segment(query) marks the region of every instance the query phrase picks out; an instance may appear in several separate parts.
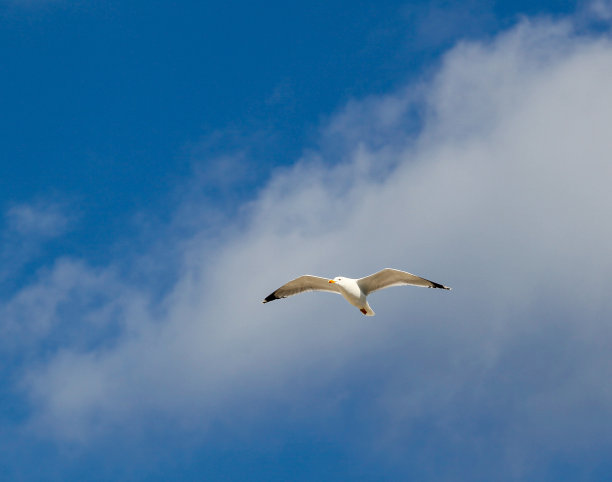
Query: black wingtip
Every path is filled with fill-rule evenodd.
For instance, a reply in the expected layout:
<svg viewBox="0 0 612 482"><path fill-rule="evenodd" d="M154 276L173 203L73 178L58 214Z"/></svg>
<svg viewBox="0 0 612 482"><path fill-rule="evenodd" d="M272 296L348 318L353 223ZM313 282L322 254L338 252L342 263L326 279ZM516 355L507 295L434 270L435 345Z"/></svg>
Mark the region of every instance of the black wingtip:
<svg viewBox="0 0 612 482"><path fill-rule="evenodd" d="M276 293L272 293L265 298L262 303L264 303L264 304L277 299L281 299L274 294Z"/></svg>
<svg viewBox="0 0 612 482"><path fill-rule="evenodd" d="M447 290L451 290L451 288L435 282L431 282L433 283L433 286L431 287L435 288Z"/></svg>

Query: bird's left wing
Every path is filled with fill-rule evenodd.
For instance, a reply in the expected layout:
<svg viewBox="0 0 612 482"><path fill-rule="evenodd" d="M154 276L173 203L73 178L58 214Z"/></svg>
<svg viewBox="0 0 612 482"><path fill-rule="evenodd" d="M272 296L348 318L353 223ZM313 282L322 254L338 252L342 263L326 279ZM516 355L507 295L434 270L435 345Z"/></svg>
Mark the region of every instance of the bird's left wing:
<svg viewBox="0 0 612 482"><path fill-rule="evenodd" d="M329 279L310 275L303 275L285 284L266 297L262 303L266 303L277 299L284 298L304 292L309 291L327 291L339 294L341 294L336 284L329 283Z"/></svg>
<svg viewBox="0 0 612 482"><path fill-rule="evenodd" d="M366 296L370 293L378 290L393 286L404 285L410 285L433 288L439 288L449 290L451 289L443 285L412 274L407 272L390 268L386 268L378 272L363 278L357 280L358 285Z"/></svg>

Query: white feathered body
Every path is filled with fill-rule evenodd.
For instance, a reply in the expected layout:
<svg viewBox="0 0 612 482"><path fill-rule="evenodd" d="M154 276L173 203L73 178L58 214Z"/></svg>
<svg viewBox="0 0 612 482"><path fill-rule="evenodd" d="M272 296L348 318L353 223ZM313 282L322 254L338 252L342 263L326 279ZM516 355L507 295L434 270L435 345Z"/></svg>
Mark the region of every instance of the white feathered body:
<svg viewBox="0 0 612 482"><path fill-rule="evenodd" d="M339 277L334 280L344 298L351 304L361 310L367 316L374 316L374 312L368 303L365 295L358 284L357 279Z"/></svg>

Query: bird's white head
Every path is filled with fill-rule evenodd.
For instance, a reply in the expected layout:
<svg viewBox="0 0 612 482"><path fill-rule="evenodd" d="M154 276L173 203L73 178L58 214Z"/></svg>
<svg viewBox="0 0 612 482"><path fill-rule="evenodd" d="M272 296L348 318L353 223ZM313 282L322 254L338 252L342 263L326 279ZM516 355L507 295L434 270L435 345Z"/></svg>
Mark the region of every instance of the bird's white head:
<svg viewBox="0 0 612 482"><path fill-rule="evenodd" d="M335 283L341 285L342 285L342 281L345 279L342 277L336 277L333 279L329 280L329 283Z"/></svg>

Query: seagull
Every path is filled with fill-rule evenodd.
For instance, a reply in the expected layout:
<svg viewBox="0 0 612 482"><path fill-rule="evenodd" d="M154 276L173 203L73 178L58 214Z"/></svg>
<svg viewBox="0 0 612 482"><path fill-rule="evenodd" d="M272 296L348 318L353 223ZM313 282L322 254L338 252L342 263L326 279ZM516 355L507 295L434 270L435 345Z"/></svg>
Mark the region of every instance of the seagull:
<svg viewBox="0 0 612 482"><path fill-rule="evenodd" d="M368 303L366 298L372 292L393 286L408 285L449 290L451 288L404 271L390 268L386 268L378 272L362 278L356 279L341 276L331 279L309 275L303 275L285 284L266 297L262 302L265 303L309 291L325 291L340 294L351 304L355 306L366 316L375 316L374 312Z"/></svg>

